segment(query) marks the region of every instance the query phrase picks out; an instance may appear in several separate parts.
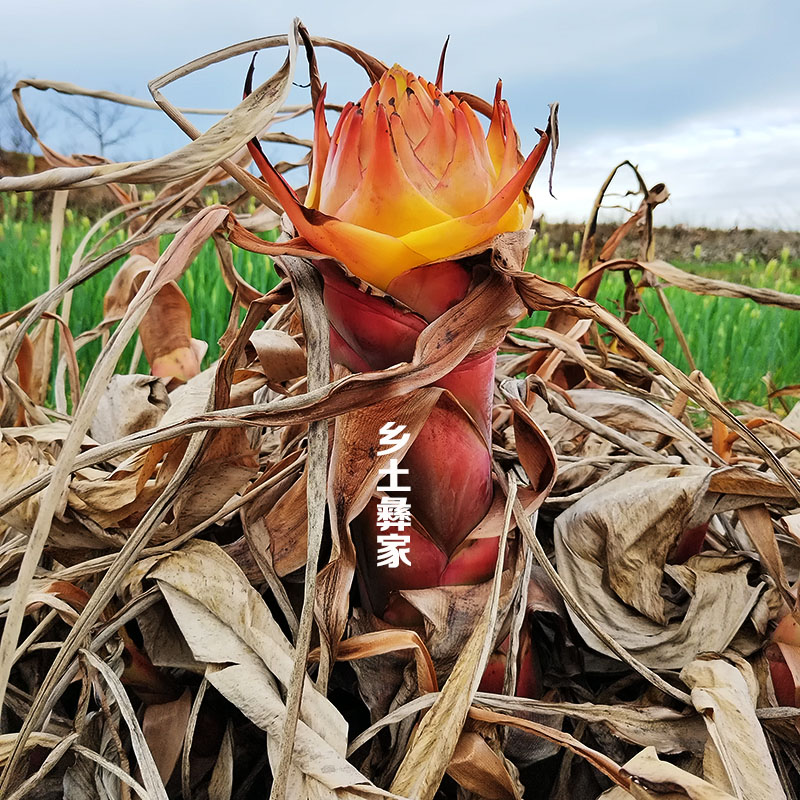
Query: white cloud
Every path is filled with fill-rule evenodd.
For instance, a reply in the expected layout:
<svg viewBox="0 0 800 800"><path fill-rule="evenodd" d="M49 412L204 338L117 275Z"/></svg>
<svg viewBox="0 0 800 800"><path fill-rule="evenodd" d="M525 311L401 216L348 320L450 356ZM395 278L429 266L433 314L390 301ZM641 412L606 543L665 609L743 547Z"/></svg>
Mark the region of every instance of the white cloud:
<svg viewBox="0 0 800 800"><path fill-rule="evenodd" d="M547 197L542 183L535 194L538 211L555 220L579 220L585 218L600 186L614 165L626 159L636 163L648 185L665 182L671 194L670 200L656 212L658 222L670 224L679 222L720 227L781 227L795 230L800 224L800 107L787 107L751 109L692 118L665 130L637 131L628 136L618 132L586 140L573 149L565 146L559 154L554 189L557 200ZM614 188L635 186L629 172Z"/></svg>

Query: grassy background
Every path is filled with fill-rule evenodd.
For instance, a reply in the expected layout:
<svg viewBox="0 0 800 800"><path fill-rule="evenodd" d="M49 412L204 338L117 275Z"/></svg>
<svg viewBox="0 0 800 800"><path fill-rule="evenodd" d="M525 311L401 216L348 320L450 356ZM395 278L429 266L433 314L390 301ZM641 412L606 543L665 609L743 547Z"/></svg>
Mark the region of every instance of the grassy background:
<svg viewBox="0 0 800 800"><path fill-rule="evenodd" d="M768 372L777 386L800 383L800 314L737 299L698 296L670 287L665 289L698 366L710 378L723 398L747 400L765 405L767 391L762 378ZM50 224L35 218L30 194L0 196L3 211L0 220L0 314L15 309L44 292L48 286ZM230 297L220 275L213 246L208 242L195 262L179 282L193 309L192 335L209 343L206 364L219 355L218 341L227 323ZM699 251L695 261L676 265L694 273L800 294L800 263L787 256L767 262L705 263ZM663 338L663 355L685 371L688 366L667 318L653 290L646 289L640 298L653 320L641 313L631 321L631 328L650 345ZM77 334L94 326L102 319L102 300L118 265L113 265L75 290L69 327ZM575 249L550 247L546 229L530 250L529 268L550 279L573 285L577 269ZM265 292L278 281L268 258L234 248L235 268L252 285ZM61 255L61 279L66 276L71 256L92 223L68 210ZM605 277L598 300L615 312L623 297L624 285L621 273ZM84 381L101 346L96 340L79 351L80 374ZM121 231L111 236L101 249L118 245L125 237ZM542 325L546 315L538 311L525 324ZM132 344L120 363L120 371L129 370ZM98 239L111 229L107 224Z"/></svg>

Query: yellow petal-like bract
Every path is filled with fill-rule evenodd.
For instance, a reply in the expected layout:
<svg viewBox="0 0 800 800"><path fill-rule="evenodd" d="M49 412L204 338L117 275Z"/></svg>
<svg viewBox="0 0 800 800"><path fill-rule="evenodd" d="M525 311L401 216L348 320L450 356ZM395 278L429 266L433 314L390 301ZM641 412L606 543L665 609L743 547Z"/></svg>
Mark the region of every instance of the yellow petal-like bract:
<svg viewBox="0 0 800 800"><path fill-rule="evenodd" d="M346 104L331 135L325 122L324 90L316 107L311 174L305 205L301 205L291 188L258 151L251 148L265 178L302 237L317 250L342 262L358 277L384 290L397 275L415 267L443 260L485 242L496 235L529 227L533 208L524 188L544 157L549 140L545 134L527 160L521 157L508 106L497 90L488 135L468 103L395 65L373 84L359 102Z"/></svg>

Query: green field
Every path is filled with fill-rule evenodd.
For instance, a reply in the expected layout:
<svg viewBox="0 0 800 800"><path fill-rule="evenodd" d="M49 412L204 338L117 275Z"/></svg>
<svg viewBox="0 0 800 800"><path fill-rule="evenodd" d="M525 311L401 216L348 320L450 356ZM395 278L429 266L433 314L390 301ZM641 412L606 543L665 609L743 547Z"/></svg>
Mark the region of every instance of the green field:
<svg viewBox="0 0 800 800"><path fill-rule="evenodd" d="M711 379L723 399L766 403L766 387L762 378L769 372L776 386L800 383L800 314L736 299L697 296L671 287L665 291L684 332L697 365ZM0 197L0 314L17 308L48 289L50 223L35 218L30 195ZM221 278L214 249L209 242L179 283L193 308L192 335L209 343L206 364L219 356L218 339L225 330L231 297ZM784 292L800 293L800 262L785 257L765 263L746 262L723 264L698 261L676 266L708 276L777 289ZM652 346L663 338L663 355L685 371L688 367L675 335L653 289L646 289L640 298L651 318L642 313L631 321L631 328ZM117 267L113 265L75 290L69 326L77 334L94 326L102 319L102 300ZM557 250L551 248L546 235L532 246L529 268L550 279L572 284L577 270L574 252L563 245ZM263 291L278 281L267 258L233 248L236 267L245 280ZM90 227L91 221L68 210L61 257L61 278L66 276L71 256ZM606 276L598 300L616 312L625 290L621 274ZM96 340L79 351L79 364L83 381L100 349ZM100 249L117 245L125 239L122 231L112 234ZM131 347L119 365L122 371L130 369ZM543 324L545 314L537 312L527 324ZM93 241L101 239L111 228L108 224Z"/></svg>

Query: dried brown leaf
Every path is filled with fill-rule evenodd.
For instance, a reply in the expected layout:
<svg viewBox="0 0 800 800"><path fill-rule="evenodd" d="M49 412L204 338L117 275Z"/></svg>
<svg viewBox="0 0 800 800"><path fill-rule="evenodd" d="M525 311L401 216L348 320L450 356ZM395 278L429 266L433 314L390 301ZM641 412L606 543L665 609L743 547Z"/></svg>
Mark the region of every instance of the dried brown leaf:
<svg viewBox="0 0 800 800"><path fill-rule="evenodd" d="M639 468L589 493L557 518L555 530L556 559L560 575L588 612L616 640L644 663L658 668L682 667L706 649L723 651L736 636L747 617L760 601L766 585L751 585L748 580L749 565L739 557L696 556L686 564L668 567L669 574L680 581L692 598L677 617L678 609L667 605L661 592L668 552L683 532L707 521L715 513L749 503L746 497L716 494L707 490L712 473L708 468L653 466ZM613 655L572 612L573 621L586 642L594 649ZM741 642L741 646L752 648L754 643Z"/></svg>
<svg viewBox="0 0 800 800"><path fill-rule="evenodd" d="M156 427L170 405L170 399L163 381L156 377L136 374L132 375L113 375L106 390L101 398L89 431L91 435L97 442L108 443L142 430Z"/></svg>
<svg viewBox="0 0 800 800"><path fill-rule="evenodd" d="M465 789L475 793L486 800L520 800L521 796L502 759L487 743L483 737L472 731L463 730L446 772Z"/></svg>
<svg viewBox="0 0 800 800"><path fill-rule="evenodd" d="M162 782L166 785L178 762L183 746L192 704L191 693L187 687L178 699L164 703L149 705L145 708L142 720L142 731L152 754Z"/></svg>
<svg viewBox="0 0 800 800"><path fill-rule="evenodd" d="M622 769L623 773L630 778L630 787L627 792L618 786L602 795L605 800L627 800L631 796L639 800L738 800L734 796L716 787L710 783L668 762L659 759L654 748L646 748L625 764Z"/></svg>
<svg viewBox="0 0 800 800"><path fill-rule="evenodd" d="M704 772L707 779L732 795L750 800L785 800L786 795L773 765L770 751L763 731L755 713L755 703L758 692L757 683L749 664L740 657L737 661L739 667L722 659L699 659L686 666L681 673L682 680L690 687L693 704L704 720L709 732L710 739L705 751Z"/></svg>

